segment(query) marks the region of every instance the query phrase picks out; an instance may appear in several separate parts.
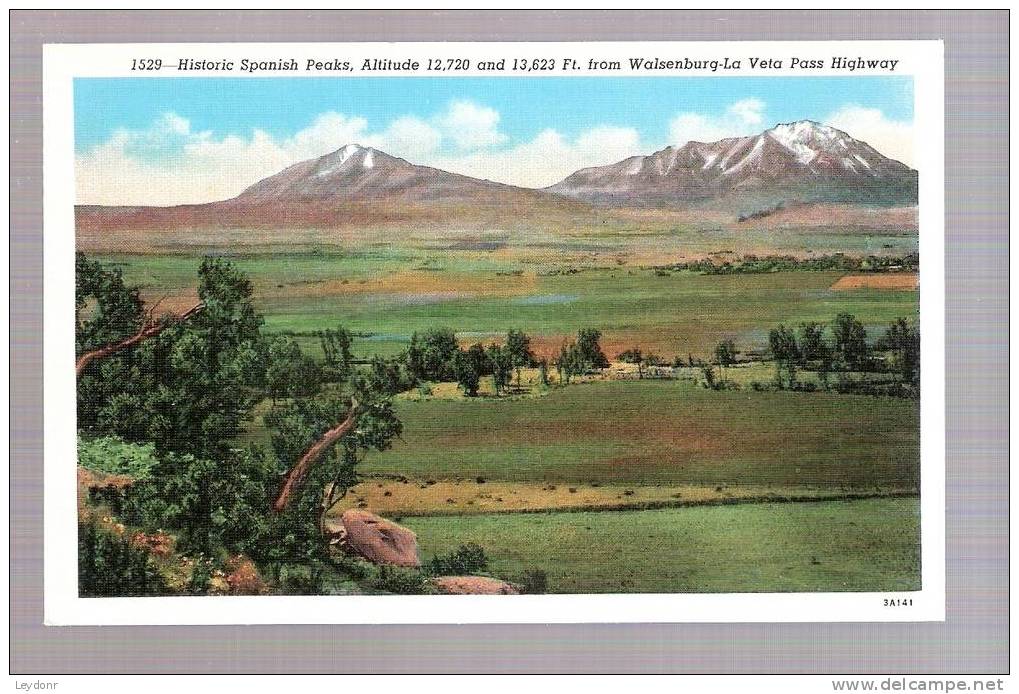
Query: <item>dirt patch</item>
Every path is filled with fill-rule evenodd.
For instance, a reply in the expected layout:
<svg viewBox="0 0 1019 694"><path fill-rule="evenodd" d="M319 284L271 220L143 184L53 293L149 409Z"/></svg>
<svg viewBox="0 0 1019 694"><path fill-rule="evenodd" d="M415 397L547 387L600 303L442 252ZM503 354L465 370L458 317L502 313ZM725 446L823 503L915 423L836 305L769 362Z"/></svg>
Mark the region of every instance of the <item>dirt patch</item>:
<svg viewBox="0 0 1019 694"><path fill-rule="evenodd" d="M676 339L674 335L652 326L645 331L628 330L624 331L604 330L599 344L603 352L610 361L615 360L620 353L638 346L645 353L655 353L670 363L676 352ZM537 357L549 359L549 372L555 371L551 365L563 345L576 341L577 334L531 334L531 347ZM681 356L686 357L685 351ZM606 380L601 378L594 380Z"/></svg>
<svg viewBox="0 0 1019 694"><path fill-rule="evenodd" d="M358 507L389 517L438 515L467 515L505 512L516 513L549 510L600 510L727 503L743 500L779 500L787 498L825 498L842 493L828 488L795 487L779 485L672 485L594 484L574 482L530 482L522 483L475 479L435 480L398 479L372 477L352 488L346 499L330 513L338 517L345 508ZM903 488L889 488L881 493L906 493L915 491Z"/></svg>
<svg viewBox="0 0 1019 694"><path fill-rule="evenodd" d="M445 576L432 579L431 581L441 593L455 595L516 595L520 592L518 588L510 583L493 578L478 576Z"/></svg>
<svg viewBox="0 0 1019 694"><path fill-rule="evenodd" d="M863 289L908 290L916 290L919 286L918 273L882 273L874 274L850 275L843 277L833 284L830 288L836 291Z"/></svg>

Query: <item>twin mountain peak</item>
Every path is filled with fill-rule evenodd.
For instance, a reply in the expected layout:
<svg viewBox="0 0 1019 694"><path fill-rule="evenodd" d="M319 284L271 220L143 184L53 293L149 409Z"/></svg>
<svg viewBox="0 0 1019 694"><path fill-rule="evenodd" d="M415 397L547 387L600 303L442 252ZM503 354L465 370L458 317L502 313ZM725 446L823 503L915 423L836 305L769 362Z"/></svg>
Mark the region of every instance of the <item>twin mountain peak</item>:
<svg viewBox="0 0 1019 694"><path fill-rule="evenodd" d="M765 199L880 204L916 204L917 173L844 132L816 122L805 120L778 125L755 136L728 138L709 143L691 141L680 147L669 147L649 155L634 156L610 165L581 169L542 191L598 205L670 207L734 197ZM340 200L348 201L396 198L414 202L463 200L532 191L413 164L373 148L351 144L324 156L298 163L245 189L235 200L255 203Z"/></svg>
<svg viewBox="0 0 1019 694"><path fill-rule="evenodd" d="M917 204L918 172L839 130L810 120L777 125L757 135L671 146L649 155L633 156L610 165L582 169L545 189L531 189L475 178L412 163L374 148L351 144L320 157L300 162L248 187L234 198L222 202L161 208L80 206L76 209L79 228L108 229L196 227L321 226L458 221L483 214L494 219L548 218L552 215L587 216L604 207L633 208L711 209L737 215L801 202L872 207L912 206Z"/></svg>

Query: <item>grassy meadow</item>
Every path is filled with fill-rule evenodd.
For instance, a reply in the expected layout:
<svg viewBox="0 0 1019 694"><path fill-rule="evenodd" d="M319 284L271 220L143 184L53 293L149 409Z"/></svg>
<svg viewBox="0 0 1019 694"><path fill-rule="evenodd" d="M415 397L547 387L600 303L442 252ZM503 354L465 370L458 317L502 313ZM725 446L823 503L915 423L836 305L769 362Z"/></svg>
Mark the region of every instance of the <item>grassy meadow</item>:
<svg viewBox="0 0 1019 694"><path fill-rule="evenodd" d="M546 571L550 593L671 592L903 591L919 589L919 501L910 497L853 501L738 505L644 511L485 515L481 516L405 518L402 522L417 532L424 559L463 542L479 542L494 559L492 573L519 578L527 568Z"/></svg>
<svg viewBox="0 0 1019 694"><path fill-rule="evenodd" d="M406 432L390 451L370 458L363 471L432 478L482 477L492 480L555 482L733 485L744 484L871 488L884 486L915 487L917 476L919 404L911 400L832 394L705 390L691 383L672 381L608 381L571 385L538 398L422 401L399 403L398 412Z"/></svg>

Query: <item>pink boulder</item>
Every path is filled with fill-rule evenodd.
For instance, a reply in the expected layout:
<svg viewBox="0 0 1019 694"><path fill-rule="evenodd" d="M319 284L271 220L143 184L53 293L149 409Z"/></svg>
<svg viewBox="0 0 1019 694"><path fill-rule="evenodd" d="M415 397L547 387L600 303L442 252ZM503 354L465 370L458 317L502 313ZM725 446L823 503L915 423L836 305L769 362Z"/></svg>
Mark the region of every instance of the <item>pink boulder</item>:
<svg viewBox="0 0 1019 694"><path fill-rule="evenodd" d="M507 582L492 578L476 576L445 576L432 579L432 582L440 592L455 595L515 595L519 594L518 588Z"/></svg>
<svg viewBox="0 0 1019 694"><path fill-rule="evenodd" d="M406 567L420 567L421 563L418 557L416 534L410 530L367 511L359 509L351 509L344 512L341 517L344 532L339 539L340 546L346 551L375 563Z"/></svg>

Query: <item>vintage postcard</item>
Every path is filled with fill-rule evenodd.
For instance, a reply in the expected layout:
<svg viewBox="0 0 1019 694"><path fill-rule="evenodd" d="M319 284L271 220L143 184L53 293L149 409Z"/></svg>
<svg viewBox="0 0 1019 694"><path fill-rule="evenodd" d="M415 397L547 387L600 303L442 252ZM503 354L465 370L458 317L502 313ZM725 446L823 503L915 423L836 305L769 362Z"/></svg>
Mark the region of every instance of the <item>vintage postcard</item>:
<svg viewBox="0 0 1019 694"><path fill-rule="evenodd" d="M943 226L943 59L939 41L886 42L181 44L46 46L45 63L46 615L50 624L806 621L927 621L944 619Z"/></svg>

